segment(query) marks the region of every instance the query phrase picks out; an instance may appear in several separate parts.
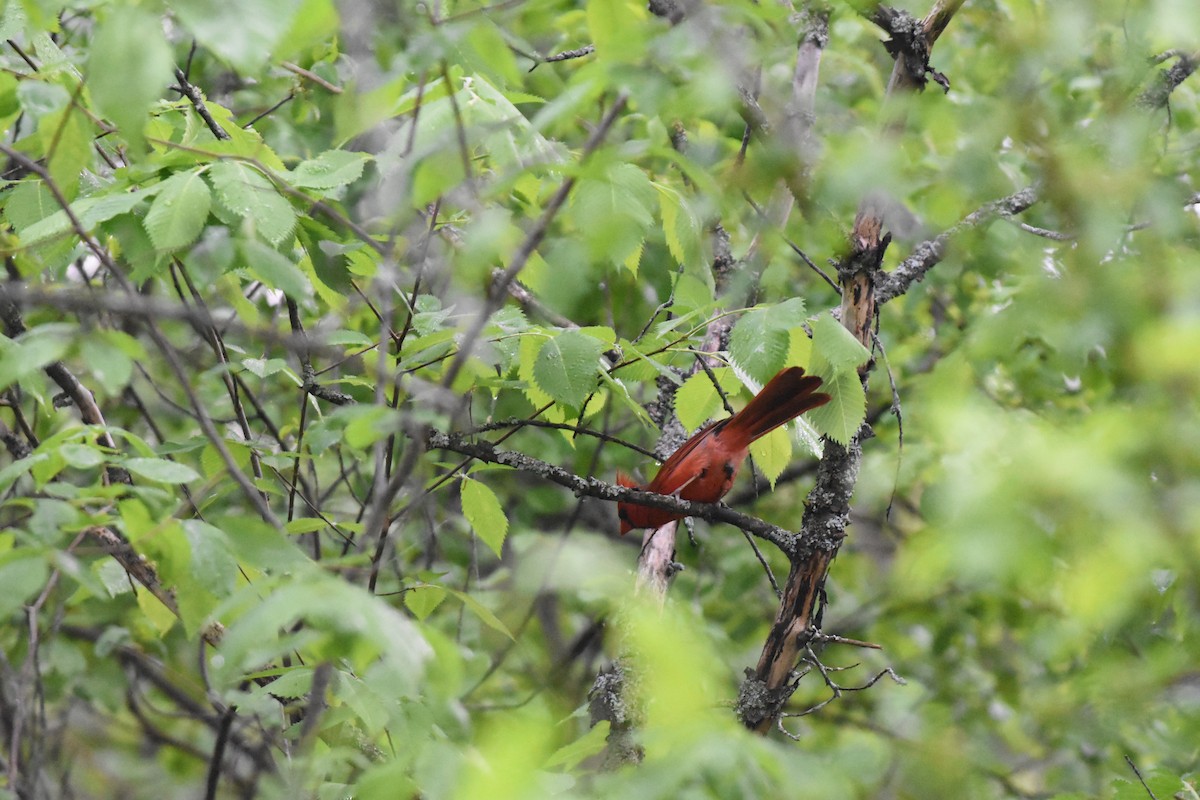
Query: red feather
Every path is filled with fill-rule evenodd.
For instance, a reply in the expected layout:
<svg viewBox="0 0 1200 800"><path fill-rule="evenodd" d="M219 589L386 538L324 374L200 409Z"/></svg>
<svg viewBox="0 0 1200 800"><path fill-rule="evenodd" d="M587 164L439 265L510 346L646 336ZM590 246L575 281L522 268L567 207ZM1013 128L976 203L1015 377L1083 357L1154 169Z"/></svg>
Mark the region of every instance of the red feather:
<svg viewBox="0 0 1200 800"><path fill-rule="evenodd" d="M652 481L641 488L626 475L618 474L617 484L700 502L716 502L729 491L751 443L803 413L828 402L829 395L816 391L822 382L819 377L806 375L801 367L790 367L781 371L740 411L728 418L706 425L690 438L665 461ZM657 528L684 515L629 502L619 502L618 507L622 535L632 528Z"/></svg>

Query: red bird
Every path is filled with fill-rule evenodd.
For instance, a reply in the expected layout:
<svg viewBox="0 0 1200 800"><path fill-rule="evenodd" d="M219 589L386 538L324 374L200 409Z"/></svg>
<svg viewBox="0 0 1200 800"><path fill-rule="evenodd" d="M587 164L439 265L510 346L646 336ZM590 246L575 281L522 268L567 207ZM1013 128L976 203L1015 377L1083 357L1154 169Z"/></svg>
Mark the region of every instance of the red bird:
<svg viewBox="0 0 1200 800"><path fill-rule="evenodd" d="M705 426L684 443L663 463L654 479L648 485L640 486L628 476L618 472L617 485L678 497L691 501L715 503L729 491L751 443L808 410L828 403L830 395L816 391L823 381L818 377L805 375L803 368L789 367L777 373L739 413ZM621 535L635 528L656 528L686 515L629 502L618 502Z"/></svg>

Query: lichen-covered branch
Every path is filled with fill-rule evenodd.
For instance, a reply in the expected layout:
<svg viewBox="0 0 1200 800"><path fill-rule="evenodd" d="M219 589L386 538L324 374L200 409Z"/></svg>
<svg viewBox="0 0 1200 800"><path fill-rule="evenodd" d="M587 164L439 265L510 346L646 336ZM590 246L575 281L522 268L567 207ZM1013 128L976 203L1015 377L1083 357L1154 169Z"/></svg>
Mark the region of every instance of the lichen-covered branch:
<svg viewBox="0 0 1200 800"><path fill-rule="evenodd" d="M1012 217L1026 210L1038 201L1038 192L1030 187L1005 197L989 203L967 216L960 222L932 239L918 244L911 255L889 273L881 273L876 282L875 291L876 303L881 305L903 294L914 284L920 281L931 268L941 261L950 240L961 232L986 224L998 218Z"/></svg>
<svg viewBox="0 0 1200 800"><path fill-rule="evenodd" d="M722 504L697 503L666 495L618 486L598 479L581 477L570 471L516 451L500 449L485 441L471 440L461 435L433 431L427 436L426 445L429 449L443 449L469 456L483 462L505 465L522 472L535 475L570 489L577 496L588 496L611 501L627 501L678 512L685 515L713 521L727 522L774 544L787 554L801 551L805 545L796 534L752 516L740 513Z"/></svg>

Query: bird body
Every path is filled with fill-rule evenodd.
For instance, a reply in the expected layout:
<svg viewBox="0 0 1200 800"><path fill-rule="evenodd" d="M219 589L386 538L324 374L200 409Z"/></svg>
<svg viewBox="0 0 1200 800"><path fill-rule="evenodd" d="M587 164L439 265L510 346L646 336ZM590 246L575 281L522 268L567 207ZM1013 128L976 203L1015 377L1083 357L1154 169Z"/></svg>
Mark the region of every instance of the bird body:
<svg viewBox="0 0 1200 800"><path fill-rule="evenodd" d="M641 487L628 476L618 473L617 480L619 485L706 503L716 502L729 491L748 452L751 443L805 412L828 402L831 396L817 391L822 382L819 377L806 375L801 367L789 367L777 373L744 408L730 417L706 425L683 444L663 463L653 480ZM628 502L618 502L618 509L622 535L634 528L656 528L685 516L679 513Z"/></svg>

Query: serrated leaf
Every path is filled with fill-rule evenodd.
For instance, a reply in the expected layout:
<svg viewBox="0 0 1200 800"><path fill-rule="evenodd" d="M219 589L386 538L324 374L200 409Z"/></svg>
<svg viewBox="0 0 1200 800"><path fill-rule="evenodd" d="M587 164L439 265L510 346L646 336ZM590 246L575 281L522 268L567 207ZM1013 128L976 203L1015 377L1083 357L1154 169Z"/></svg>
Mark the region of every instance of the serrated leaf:
<svg viewBox="0 0 1200 800"><path fill-rule="evenodd" d="M470 478L462 480L461 491L461 501L463 513L477 536L499 557L508 531L508 519L495 493L482 482Z"/></svg>
<svg viewBox="0 0 1200 800"><path fill-rule="evenodd" d="M216 0L192 0L186 3L173 4L172 9L194 37L215 54L235 67L239 73L253 75L263 71L269 63L268 56L289 30L293 19L301 7L301 0L247 0L234 4Z"/></svg>
<svg viewBox="0 0 1200 800"><path fill-rule="evenodd" d="M655 220L651 210L656 202L656 193L649 179L642 170L631 164L614 164L607 167L602 174L591 174L579 179L571 200L571 214L593 258L619 266L636 257L644 239Z"/></svg>
<svg viewBox="0 0 1200 800"><path fill-rule="evenodd" d="M0 593L0 619L8 620L13 613L19 609L39 591L49 576L49 566L45 555L34 548L19 548L0 555L0 585L5 586L4 591Z"/></svg>
<svg viewBox="0 0 1200 800"><path fill-rule="evenodd" d="M685 199L676 190L656 183L654 187L658 190L660 211L664 236L668 249L678 264L683 265L690 264L695 265L700 261L701 255L700 237L701 229L700 222Z"/></svg>
<svg viewBox="0 0 1200 800"><path fill-rule="evenodd" d="M232 554L242 563L255 570L278 574L301 568L310 562L308 556L296 545L294 540L256 516L232 516L210 519L211 523L225 532Z"/></svg>
<svg viewBox="0 0 1200 800"><path fill-rule="evenodd" d="M255 234L271 244L278 245L294 230L297 221L295 212L290 203L280 195L269 179L251 165L238 161L222 161L212 165L207 174L217 197L224 209L247 222Z"/></svg>
<svg viewBox="0 0 1200 800"><path fill-rule="evenodd" d="M644 241L639 241L634 248L622 262L622 264L632 275L636 276L639 272L641 260L644 250Z"/></svg>
<svg viewBox="0 0 1200 800"><path fill-rule="evenodd" d="M450 589L446 590L463 602L465 607L489 627L501 633L511 640L516 640L513 635L498 617L490 610L469 594Z"/></svg>
<svg viewBox="0 0 1200 800"><path fill-rule="evenodd" d="M5 492L24 474L44 462L51 460L50 453L37 453L31 456L16 460L0 469L0 492Z"/></svg>
<svg viewBox="0 0 1200 800"><path fill-rule="evenodd" d="M156 630L161 634L167 633L174 625L177 619L174 613L168 608L152 593L148 591L140 591L136 594L138 607Z"/></svg>
<svg viewBox="0 0 1200 800"><path fill-rule="evenodd" d="M583 334L599 341L606 347L610 347L615 343L617 338L615 332L612 328L605 326L598 326L593 325L579 328L579 332Z"/></svg>
<svg viewBox="0 0 1200 800"><path fill-rule="evenodd" d="M405 605L414 615L419 620L424 621L444 600L447 594L446 590L440 586L428 585L420 585L406 590L403 595Z"/></svg>
<svg viewBox="0 0 1200 800"><path fill-rule="evenodd" d="M636 345L626 339L621 339L618 345L623 355L625 365L614 375L626 382L637 383L649 381L661 375L671 374L669 370L661 364L645 355L643 351L644 340L642 345ZM649 349L654 349L654 343L650 343Z"/></svg>
<svg viewBox="0 0 1200 800"><path fill-rule="evenodd" d="M596 48L596 56L606 62L624 62L644 56L643 46L645 13L643 5L634 6L624 0L588 0L586 12L589 33Z"/></svg>
<svg viewBox="0 0 1200 800"><path fill-rule="evenodd" d="M41 180L26 180L19 183L12 188L3 205L3 214L18 233L24 234L30 227L52 215L58 210L61 214L60 207L53 195ZM62 220L66 222L65 213Z"/></svg>
<svg viewBox="0 0 1200 800"><path fill-rule="evenodd" d="M467 177L461 153L458 149L446 149L431 153L420 161L414 170L412 184L412 201L414 208L422 208L464 182Z"/></svg>
<svg viewBox="0 0 1200 800"><path fill-rule="evenodd" d="M601 720L584 734L572 742L560 748L551 755L543 765L546 770L561 766L566 772L572 770L583 761L603 752L607 745L607 738L611 723L607 720Z"/></svg>
<svg viewBox="0 0 1200 800"><path fill-rule="evenodd" d="M746 313L734 327L730 336L729 349L731 359L747 373L758 380L765 381L777 373L785 364L789 343L788 331L776 327L767 310L757 309Z"/></svg>
<svg viewBox="0 0 1200 800"><path fill-rule="evenodd" d="M283 292L289 296L298 299L312 296L312 284L298 266L286 256L273 248L255 239L244 239L239 242L239 250L247 268L266 284Z"/></svg>
<svg viewBox="0 0 1200 800"><path fill-rule="evenodd" d="M674 294L675 304L674 309L679 313L687 313L698 311L706 313L715 306L713 287L707 283L690 274L681 275L676 285Z"/></svg>
<svg viewBox="0 0 1200 800"><path fill-rule="evenodd" d="M73 200L79 192L81 174L91 165L94 156L91 133L82 114L71 105L61 111L47 115L40 120L38 129L44 150L50 154L49 167L51 178L68 201Z"/></svg>
<svg viewBox="0 0 1200 800"><path fill-rule="evenodd" d="M164 35L162 19L141 7L130 5L118 5L100 22L92 41L88 64L87 87L98 110L115 123L121 135L140 153L144 147L143 130L148 119L148 109L153 102L164 96L172 65L172 54Z"/></svg>
<svg viewBox="0 0 1200 800"><path fill-rule="evenodd" d="M203 229L211 206L211 192L198 170L174 175L162 182L161 187L144 219L144 226L155 248L161 251L172 251L184 248L193 243Z"/></svg>
<svg viewBox="0 0 1200 800"><path fill-rule="evenodd" d="M801 327L795 327L788 332L789 338L789 346L785 364L808 367L811 361L812 341L807 332Z"/></svg>
<svg viewBox="0 0 1200 800"><path fill-rule="evenodd" d="M541 346L533 366L533 376L540 388L556 401L572 408L579 408L586 397L595 389L598 360L604 348L601 342L578 331L566 331L548 340Z"/></svg>
<svg viewBox="0 0 1200 800"><path fill-rule="evenodd" d="M232 553L230 542L224 531L200 520L186 520L181 523L190 549L189 573L199 586L217 598L226 597L235 589L238 576L238 564Z"/></svg>
<svg viewBox="0 0 1200 800"><path fill-rule="evenodd" d="M80 342L80 355L98 381L101 388L111 397L120 393L128 383L132 375L135 358L140 359L145 357L141 343L124 333L117 331L99 331Z"/></svg>
<svg viewBox="0 0 1200 800"><path fill-rule="evenodd" d="M779 330L790 330L798 326L805 321L805 303L803 299L798 297L794 297L766 308L767 322L773 328Z"/></svg>
<svg viewBox="0 0 1200 800"><path fill-rule="evenodd" d="M292 370L290 365L285 360L277 358L268 359L246 358L241 361L243 368L260 378L264 378L282 372L297 386L303 386L302 382Z"/></svg>
<svg viewBox="0 0 1200 800"><path fill-rule="evenodd" d="M836 371L856 369L868 360L869 353L842 324L833 318L832 314L821 314L813 323L813 353L820 356Z"/></svg>
<svg viewBox="0 0 1200 800"><path fill-rule="evenodd" d="M823 377L822 391L831 394L831 401L807 413L807 418L817 430L842 445L847 445L861 425L865 415L865 393L857 373L854 369L829 374L827 365L814 357L813 372Z"/></svg>
<svg viewBox="0 0 1200 800"><path fill-rule="evenodd" d="M0 339L0 390L20 381L26 376L61 358L67 351L70 341L63 331L43 327L29 332L18 340Z"/></svg>
<svg viewBox="0 0 1200 800"><path fill-rule="evenodd" d="M750 448L750 453L756 468L769 482L773 489L776 481L790 462L792 457L792 450L789 426L785 425L776 429L753 443Z"/></svg>
<svg viewBox="0 0 1200 800"><path fill-rule="evenodd" d="M375 442L400 430L401 422L398 411L385 406L344 406L341 411L348 421L344 429L344 441L347 446L355 450L364 450Z"/></svg>
<svg viewBox="0 0 1200 800"><path fill-rule="evenodd" d="M311 691L314 670L310 667L298 667L288 668L274 680L257 688L254 692L268 694L274 697L294 699L303 697Z"/></svg>
<svg viewBox="0 0 1200 800"><path fill-rule="evenodd" d="M310 533L326 529L329 525L325 520L318 518L307 517L309 518L298 518L286 523L284 527L286 533L290 535L296 535Z"/></svg>
<svg viewBox="0 0 1200 800"><path fill-rule="evenodd" d="M720 396L708 375L702 371L690 376L676 391L674 399L675 414L686 430L692 431L717 413L722 406Z"/></svg>
<svg viewBox="0 0 1200 800"><path fill-rule="evenodd" d="M6 207L6 213L17 228L22 246L33 246L73 232L72 224L66 212L54 205L55 211L34 221L22 230L19 221L46 208L40 203L49 195L48 191L44 194L37 192L29 199L39 203L35 208L18 209ZM137 192L122 192L93 196L76 200L70 207L86 233L90 231L94 226L133 209L142 201L156 193L156 189ZM8 205L12 206L18 200L15 192ZM18 191L25 190L23 185Z"/></svg>
<svg viewBox="0 0 1200 800"><path fill-rule="evenodd" d="M148 479L165 483L176 484L187 483L199 479L199 474L189 466L164 459L152 458L128 458L122 464L131 472Z"/></svg>
<svg viewBox="0 0 1200 800"><path fill-rule="evenodd" d="M292 186L299 188L330 189L349 184L361 177L366 163L371 160L371 156L364 153L342 150L328 150L311 159L302 162L288 174L287 179Z"/></svg>

